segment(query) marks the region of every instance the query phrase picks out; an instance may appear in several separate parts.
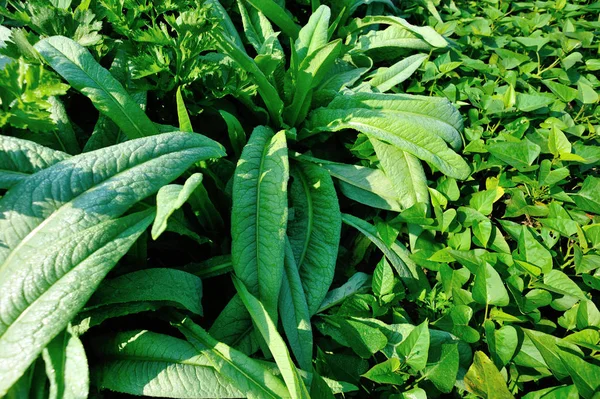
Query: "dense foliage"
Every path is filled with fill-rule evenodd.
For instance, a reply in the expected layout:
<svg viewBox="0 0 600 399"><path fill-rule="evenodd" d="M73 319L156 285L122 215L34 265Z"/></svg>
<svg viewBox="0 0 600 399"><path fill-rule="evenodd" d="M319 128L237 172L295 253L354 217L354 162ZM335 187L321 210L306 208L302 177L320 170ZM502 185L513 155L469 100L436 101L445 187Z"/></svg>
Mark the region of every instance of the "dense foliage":
<svg viewBox="0 0 600 399"><path fill-rule="evenodd" d="M367 397L388 398L464 397L499 398L598 398L600 394L600 312L597 306L600 283L600 100L600 2L563 0L526 2L430 0L397 3L391 0L23 0L0 1L0 398L74 398L115 396L297 398Z"/></svg>

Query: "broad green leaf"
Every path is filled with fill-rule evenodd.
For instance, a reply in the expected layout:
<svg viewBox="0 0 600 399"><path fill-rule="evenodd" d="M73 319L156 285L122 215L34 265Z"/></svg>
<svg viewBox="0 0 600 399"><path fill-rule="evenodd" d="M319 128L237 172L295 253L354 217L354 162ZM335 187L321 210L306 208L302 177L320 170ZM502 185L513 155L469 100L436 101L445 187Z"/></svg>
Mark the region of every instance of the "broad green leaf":
<svg viewBox="0 0 600 399"><path fill-rule="evenodd" d="M600 215L600 179L593 176L588 176L585 180L580 190L576 194L569 194L575 202L578 208L582 210L595 213Z"/></svg>
<svg viewBox="0 0 600 399"><path fill-rule="evenodd" d="M371 285L371 279L369 275L361 272L358 272L349 278L347 282L340 287L332 290L328 292L316 313L321 313L328 309L341 303L346 299L356 294L367 290Z"/></svg>
<svg viewBox="0 0 600 399"><path fill-rule="evenodd" d="M417 265L409 258L408 251L404 248L397 241L389 248L380 237L375 227L369 223L352 215L346 214L342 214L342 221L347 224L355 228L372 241L384 254L390 262L398 274L401 280L410 291L417 292L423 287L427 285L423 278L417 269Z"/></svg>
<svg viewBox="0 0 600 399"><path fill-rule="evenodd" d="M131 302L106 306L102 306L95 308L80 311L75 317L72 322L73 333L77 336L83 335L90 329L101 324L105 321L114 318L145 312L156 311L162 307L173 306L172 301L162 302ZM173 298L176 303L180 298Z"/></svg>
<svg viewBox="0 0 600 399"><path fill-rule="evenodd" d="M277 305L284 268L284 258L285 236L288 212L287 205L288 161L285 130L274 135L270 128L260 126L255 129L238 162L233 182L232 241L232 254L233 266L236 276L241 279L250 292L262 302L272 320L277 321Z"/></svg>
<svg viewBox="0 0 600 399"><path fill-rule="evenodd" d="M68 154L48 148L27 140L23 140L4 135L0 135L0 189L7 189L26 179L29 175L39 171L68 158Z"/></svg>
<svg viewBox="0 0 600 399"><path fill-rule="evenodd" d="M173 184L164 186L159 189L156 199L157 209L156 217L151 230L152 238L155 240L166 230L169 217L178 209L182 207L192 194L202 182L202 174L196 173L189 177L186 181L184 185Z"/></svg>
<svg viewBox="0 0 600 399"><path fill-rule="evenodd" d="M200 278L184 271L162 268L151 268L130 273L102 282L96 291L87 303L86 310L107 305L135 302L156 301L169 301L199 315L203 314L201 302L202 296L202 282Z"/></svg>
<svg viewBox="0 0 600 399"><path fill-rule="evenodd" d="M394 287L394 278L393 271L385 257L384 256L377 265L373 274L372 285L373 292L376 296L380 297L388 294L392 292Z"/></svg>
<svg viewBox="0 0 600 399"><path fill-rule="evenodd" d="M381 166L398 196L398 201L404 210L418 203L429 203L429 195L426 177L422 165L415 156L374 138L370 139L375 150Z"/></svg>
<svg viewBox="0 0 600 399"><path fill-rule="evenodd" d="M549 89L560 99L564 102L570 102L574 100L577 96L577 90L568 86L559 83L554 81L549 80L545 80L541 82Z"/></svg>
<svg viewBox="0 0 600 399"><path fill-rule="evenodd" d="M520 142L496 142L488 145L487 148L489 152L497 158L511 166L516 168L521 171L525 171L532 165L533 161L537 158L540 153L540 147L536 144L526 139Z"/></svg>
<svg viewBox="0 0 600 399"><path fill-rule="evenodd" d="M423 371L423 375L435 385L437 389L444 393L450 393L452 390L457 379L457 374L459 370L459 359L458 344L452 343L445 343L438 347L431 347L430 350L429 361Z"/></svg>
<svg viewBox="0 0 600 399"><path fill-rule="evenodd" d="M71 39L61 36L55 36L39 41L34 47L51 67L68 81L71 86L88 97L99 111L113 120L129 138L138 138L158 134L158 130L138 105L127 93L121 84L105 69L98 64L87 50Z"/></svg>
<svg viewBox="0 0 600 399"><path fill-rule="evenodd" d="M277 331L277 327L267 313L266 309L260 301L250 293L241 281L234 277L233 282L239 295L252 318L255 326L260 332L277 364L292 398L309 398L308 391L298 373L298 371L292 361L291 357L284 341Z"/></svg>
<svg viewBox="0 0 600 399"><path fill-rule="evenodd" d="M396 94L358 93L337 96L326 108L320 108L310 113L308 134L322 132L333 132L345 129L355 129L369 136L384 141L425 161L429 162L446 175L460 179L466 179L470 173L470 168L462 158L446 145L446 140L455 148L460 147L462 140L457 128L462 126L457 110L446 100ZM350 113L353 118L347 118Z"/></svg>
<svg viewBox="0 0 600 399"><path fill-rule="evenodd" d="M212 17L217 20L221 28L223 28L229 37L238 47L242 47L243 43L239 35L235 26L227 13L225 9L221 4L219 0L205 0L204 4L208 5Z"/></svg>
<svg viewBox="0 0 600 399"><path fill-rule="evenodd" d="M307 56L309 56L320 48L327 44L328 36L328 26L331 13L329 7L322 5L312 13L307 23L300 31L297 39L295 43L295 48L297 55L297 62L301 63Z"/></svg>
<svg viewBox="0 0 600 399"><path fill-rule="evenodd" d="M428 26L421 27L413 25L401 18L393 16L386 16L379 15L375 16L368 16L362 19L356 19L343 30L346 34L363 28L368 26L380 24L390 25L395 28L397 28L400 36L405 38L413 36L412 37L414 43L416 37L426 42L429 46L442 48L448 45L447 41L438 33L432 28ZM414 44L409 41L405 39L407 45L401 47L414 48ZM412 35L403 34L405 31Z"/></svg>
<svg viewBox="0 0 600 399"><path fill-rule="evenodd" d="M272 0L245 0L265 15L287 35L294 40L298 38L300 29L282 7Z"/></svg>
<svg viewBox="0 0 600 399"><path fill-rule="evenodd" d="M416 54L405 58L389 67L382 67L376 70L369 82L369 84L379 92L383 93L389 90L408 79L421 65L428 56L425 54Z"/></svg>
<svg viewBox="0 0 600 399"><path fill-rule="evenodd" d="M307 163L294 163L291 169L290 204L294 211L294 218L288 221L287 231L306 296L310 315L315 314L323 301L331 284L334 275L341 229L341 215L337 195L331 178L327 172L315 165Z"/></svg>
<svg viewBox="0 0 600 399"><path fill-rule="evenodd" d="M566 295L585 301L587 298L584 293L578 285L562 271L557 269L553 269L544 275L543 282L543 288L550 290L559 294Z"/></svg>
<svg viewBox="0 0 600 399"><path fill-rule="evenodd" d="M292 351L301 369L310 370L311 366L313 349L313 340L309 309L305 293L292 249L288 241L286 240L285 256L284 261L285 270L279 300L279 312L284 330Z"/></svg>
<svg viewBox="0 0 600 399"><path fill-rule="evenodd" d="M582 355L581 350L576 346L558 338L548 334L533 330L522 328L521 330L524 332L526 337L531 341L541 357L543 362L558 379L563 379L569 375L569 371L567 367L561 359L559 351L560 346L564 347L576 354Z"/></svg>
<svg viewBox="0 0 600 399"><path fill-rule="evenodd" d="M465 384L468 391L477 395L485 399L492 399L515 398L508 389L504 378L500 372L488 357L482 352L478 350L475 354L473 363L464 377Z"/></svg>
<svg viewBox="0 0 600 399"><path fill-rule="evenodd" d="M237 389L252 399L273 398L289 398L289 392L284 383L268 371L263 365L223 343L217 341L204 330L187 318L177 317L182 321L175 324L197 350L203 351L218 374L227 376Z"/></svg>
<svg viewBox="0 0 600 399"><path fill-rule="evenodd" d="M328 386L327 382L313 369L312 376L312 380L310 388L310 394L311 398L328 399L335 399L332 389Z"/></svg>
<svg viewBox="0 0 600 399"><path fill-rule="evenodd" d="M397 358L391 358L377 364L361 376L363 377L380 384L390 384L401 385L405 383L408 377L398 372L400 368L401 364L400 360Z"/></svg>
<svg viewBox="0 0 600 399"><path fill-rule="evenodd" d="M505 366L512 358L517 348L519 341L516 329L510 325L506 325L497 330L495 329L495 325L492 321L488 320L484 324L488 347L495 365L500 368Z"/></svg>
<svg viewBox="0 0 600 399"><path fill-rule="evenodd" d="M469 343L474 343L480 340L480 335L476 330L469 326L469 323L473 315L473 309L465 305L455 305L444 316L432 323L434 326L449 332Z"/></svg>
<svg viewBox="0 0 600 399"><path fill-rule="evenodd" d="M569 385L567 386L563 386L547 388L538 391L530 392L523 396L523 399L579 399L580 397L579 393L575 385Z"/></svg>
<svg viewBox="0 0 600 399"><path fill-rule="evenodd" d="M314 162L329 172L330 175L338 179L342 193L351 199L369 206L382 209L398 211L402 209L398 201L398 193L394 190L392 181L387 177L383 171L358 165L351 165L338 163L322 160L304 155L300 155L299 159Z"/></svg>
<svg viewBox="0 0 600 399"><path fill-rule="evenodd" d="M574 355L569 349L558 346L558 356L571 377L581 396L586 399L591 399L597 396L598 389L600 388L600 380L598 377L600 374L600 366L591 362L587 362L578 356Z"/></svg>
<svg viewBox="0 0 600 399"><path fill-rule="evenodd" d="M46 366L46 372L50 381L50 387L49 398L52 399L62 398L67 399L74 399L87 398L89 393L89 372L87 359L83 344L76 336L72 334L71 329L67 328L53 339L44 350L42 353Z"/></svg>
<svg viewBox="0 0 600 399"><path fill-rule="evenodd" d="M2 319L0 326L0 364L4 366L0 372L0 395L20 376L50 340L60 332L91 295L102 279L145 229L153 215L145 212L117 219L135 203L154 193L162 186L182 174L188 167L201 160L224 155L220 145L200 135L172 133L135 140L116 146L69 158L37 173L12 189L0 201L0 312ZM25 337L28 345L23 347Z"/></svg>
<svg viewBox="0 0 600 399"><path fill-rule="evenodd" d="M325 320L325 326L328 326L326 334L331 335L333 339L337 341L341 344L350 348L359 356L364 359L368 359L386 346L388 341L385 335L377 328L372 326L368 323L358 318L346 318L335 316L328 316Z"/></svg>
<svg viewBox="0 0 600 399"><path fill-rule="evenodd" d="M518 242L518 248L516 254L514 254L514 259L529 263L540 268L543 273L549 273L552 269L552 257L549 251L536 239L527 226L522 226Z"/></svg>
<svg viewBox="0 0 600 399"><path fill-rule="evenodd" d="M205 352L211 351L211 349L197 350L192 344L181 339L148 331L135 330L118 333L102 340L92 347L101 359L95 377L99 388L135 395L183 398L242 397L243 393L227 375L219 373L213 366Z"/></svg>
<svg viewBox="0 0 600 399"><path fill-rule="evenodd" d="M428 322L425 321L413 329L405 340L402 341L396 348L397 353L399 354L403 362L409 365L414 371L420 371L424 369L427 363L430 340Z"/></svg>
<svg viewBox="0 0 600 399"><path fill-rule="evenodd" d="M534 111L548 106L554 102L555 98L551 94L545 95L540 93L532 94L521 93L517 93L516 98L516 102L515 106L519 111L528 112Z"/></svg>
<svg viewBox="0 0 600 399"><path fill-rule="evenodd" d="M342 44L341 40L337 40L325 45L311 53L301 62L295 74L294 89L292 101L290 105L284 110L284 117L286 121L290 126L294 126L298 123L303 121L308 111L312 97L312 92L321 82L328 71L333 65L342 48Z"/></svg>
<svg viewBox="0 0 600 399"><path fill-rule="evenodd" d="M486 262L480 266L476 274L472 294L475 301L486 306L490 305L507 306L510 301L507 290L504 286L502 278L499 274L489 263Z"/></svg>
<svg viewBox="0 0 600 399"><path fill-rule="evenodd" d="M181 92L181 87L178 87L176 93L176 102L179 125L180 131L187 132L193 132L193 129Z"/></svg>

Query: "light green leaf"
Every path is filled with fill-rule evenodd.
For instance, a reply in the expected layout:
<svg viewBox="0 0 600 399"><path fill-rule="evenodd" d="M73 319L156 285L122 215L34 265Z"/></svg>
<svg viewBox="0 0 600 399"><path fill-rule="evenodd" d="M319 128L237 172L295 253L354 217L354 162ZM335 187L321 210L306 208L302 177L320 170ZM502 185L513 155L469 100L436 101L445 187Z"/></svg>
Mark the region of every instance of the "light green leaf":
<svg viewBox="0 0 600 399"><path fill-rule="evenodd" d="M189 132L193 132L193 128L181 93L181 87L178 87L176 94L176 102L178 118L180 131Z"/></svg>
<svg viewBox="0 0 600 399"><path fill-rule="evenodd" d="M367 290L371 285L371 277L365 273L357 272L345 283L340 287L329 291L318 309L317 313L321 313L330 308L339 304L353 295Z"/></svg>
<svg viewBox="0 0 600 399"><path fill-rule="evenodd" d="M539 146L526 139L525 139L520 142L496 142L488 145L487 150L497 158L511 166L516 168L521 171L524 171L531 166L533 162L539 155L541 150Z"/></svg>
<svg viewBox="0 0 600 399"><path fill-rule="evenodd" d="M279 300L279 311L283 327L293 353L301 369L310 370L312 366L313 340L309 309L296 262L289 241L286 240L285 257L284 262L285 270Z"/></svg>
<svg viewBox="0 0 600 399"><path fill-rule="evenodd" d="M399 373L399 371L401 364L399 358L391 358L377 364L361 376L363 377L380 384L390 384L401 385L406 382L407 376Z"/></svg>
<svg viewBox="0 0 600 399"><path fill-rule="evenodd" d="M518 252L514 255L514 259L529 263L530 264L539 267L543 273L549 273L552 269L552 256L548 250L535 238L527 226L521 226L521 232L518 241Z"/></svg>
<svg viewBox="0 0 600 399"><path fill-rule="evenodd" d="M424 369L427 363L430 340L428 322L425 321L413 329L405 340L402 341L396 348L397 353L399 354L403 362L409 365L414 371L420 371Z"/></svg>
<svg viewBox="0 0 600 399"><path fill-rule="evenodd" d="M494 399L515 398L508 389L503 376L489 358L481 350L474 353L474 359L473 363L467 372L464 378L465 384L468 391L477 395L485 399Z"/></svg>
<svg viewBox="0 0 600 399"><path fill-rule="evenodd" d="M184 271L162 268L151 268L130 273L102 282L86 305L86 310L109 305L133 302L158 301L169 301L199 315L203 315L201 302L202 296L202 282L200 278Z"/></svg>
<svg viewBox="0 0 600 399"><path fill-rule="evenodd" d="M23 140L4 135L0 135L0 189L7 189L26 179L29 175L39 171L68 158L68 154L48 148L27 140Z"/></svg>
<svg viewBox="0 0 600 399"><path fill-rule="evenodd" d="M203 352L219 375L224 375L233 383L235 387L250 399L277 398L289 398L289 392L284 383L267 370L264 365L221 342L217 341L204 330L189 319L178 315L177 319L181 322L174 323L176 327L185 335L187 340L199 351Z"/></svg>
<svg viewBox="0 0 600 399"><path fill-rule="evenodd" d="M295 24L291 18L282 7L272 0L247 0L250 4L265 15L287 35L294 40L298 38L300 30L299 26Z"/></svg>
<svg viewBox="0 0 600 399"><path fill-rule="evenodd" d="M267 313L266 309L260 301L251 294L240 280L234 277L233 282L239 295L246 308L249 312L258 331L260 332L277 364L292 398L296 399L305 398L309 398L308 391L298 373L298 371L292 361L288 350L284 341L277 331L277 327Z"/></svg>
<svg viewBox="0 0 600 399"><path fill-rule="evenodd" d="M429 203L429 193L425 173L421 164L415 156L374 138L370 138L382 168L388 178L398 197L398 201L404 210L418 203Z"/></svg>
<svg viewBox="0 0 600 399"><path fill-rule="evenodd" d="M380 297L391 293L394 287L394 278L393 271L385 257L384 256L377 265L373 274L372 285L373 292L376 296Z"/></svg>
<svg viewBox="0 0 600 399"><path fill-rule="evenodd" d="M182 398L242 397L243 394L227 376L218 372L205 353L213 349L197 350L192 344L181 339L148 331L135 330L118 333L108 339L104 338L92 347L98 354L101 360L95 375L98 388L136 395Z"/></svg>
<svg viewBox="0 0 600 399"><path fill-rule="evenodd" d="M55 36L39 41L34 47L51 67L68 81L71 86L88 97L99 111L113 120L129 138L138 138L158 134L158 130L138 105L127 93L121 84L105 69L98 64L87 50L76 42L63 36Z"/></svg>
<svg viewBox="0 0 600 399"><path fill-rule="evenodd" d="M79 338L72 334L71 329L68 328L53 339L44 350L42 354L46 365L46 373L50 381L50 386L49 399L80 399L87 398L89 393L89 372L87 359L84 347Z"/></svg>
<svg viewBox="0 0 600 399"><path fill-rule="evenodd" d="M267 310L272 320L277 321L277 305L284 268L284 258L285 236L288 212L287 205L287 187L289 170L285 131L281 131L274 135L270 128L260 126L255 129L238 162L233 182L232 239L232 257L235 274L239 277L251 293L261 301Z"/></svg>
<svg viewBox="0 0 600 399"><path fill-rule="evenodd" d="M157 213L151 230L152 238L155 240L166 230L169 217L178 209L182 207L192 194L202 182L202 174L196 173L189 177L183 185L173 184L161 187L157 194L156 200L157 206Z"/></svg>
<svg viewBox="0 0 600 399"><path fill-rule="evenodd" d="M600 366L591 362L587 362L567 349L558 345L558 356L571 377L581 396L586 399L591 399L597 396L597 392L600 387L600 380L597 375L600 375Z"/></svg>
<svg viewBox="0 0 600 399"><path fill-rule="evenodd" d="M487 306L488 304L500 306L505 306L509 304L510 300L502 279L499 274L489 263L486 262L480 266L476 275L472 292L474 301Z"/></svg>
<svg viewBox="0 0 600 399"><path fill-rule="evenodd" d="M53 132L63 151L73 155L78 154L81 152L76 136L65 108L62 102L56 96L52 96L47 99L51 106L49 110L51 119L55 122L57 129Z"/></svg>
<svg viewBox="0 0 600 399"><path fill-rule="evenodd" d="M382 93L391 89L409 78L421 65L428 55L424 54L416 54L405 58L389 67L382 67L377 69L372 77L369 81L370 85L377 89L377 91Z"/></svg>
<svg viewBox="0 0 600 399"><path fill-rule="evenodd" d="M438 347L431 347L430 349L429 362L423 371L423 375L435 385L442 393L450 393L452 390L457 379L457 375L459 368L459 357L458 344L452 343L445 343Z"/></svg>
<svg viewBox="0 0 600 399"><path fill-rule="evenodd" d="M295 48L297 55L297 62L300 63L308 56L309 56L320 48L327 44L328 36L328 27L331 14L329 7L322 5L312 13L307 23L300 31L297 39L295 43Z"/></svg>
<svg viewBox="0 0 600 399"><path fill-rule="evenodd" d="M334 275L341 230L341 215L336 192L331 178L327 172L315 165L307 163L294 163L291 169L292 183L290 187L290 199L294 212L294 218L288 221L287 231L306 296L310 315L315 314L323 301L331 284Z"/></svg>
<svg viewBox="0 0 600 399"><path fill-rule="evenodd" d="M235 156L239 158L246 142L246 136L245 132L238 119L233 115L223 110L219 110L219 113L226 123L229 137Z"/></svg>
<svg viewBox="0 0 600 399"><path fill-rule="evenodd" d="M0 395L16 381L49 341L60 332L85 303L102 279L145 229L153 217L152 213L144 212L117 219L134 204L157 191L160 187L182 174L187 168L200 160L224 155L220 145L203 136L180 133L171 133L130 141L116 146L69 158L37 173L8 192L0 201L0 312L2 318L0 328Z"/></svg>
<svg viewBox="0 0 600 399"><path fill-rule="evenodd" d="M214 338L235 348L244 353L249 355L255 352L259 349L258 341L255 336L255 333L251 318L240 298L236 293L227 304L212 325L209 332Z"/></svg>
<svg viewBox="0 0 600 399"><path fill-rule="evenodd" d="M570 194L579 209L600 215L600 179L593 176L588 176L584 181L580 191L574 194Z"/></svg>
<svg viewBox="0 0 600 399"><path fill-rule="evenodd" d="M339 95L325 108L319 108L310 114L308 129L300 138L322 132L333 132L345 129L355 129L369 136L384 141L425 161L429 162L445 174L460 179L466 179L470 173L470 169L464 159L446 146L446 140L455 148L460 148L462 141L458 129L462 128L460 116L454 107L446 100L399 94L359 93Z"/></svg>

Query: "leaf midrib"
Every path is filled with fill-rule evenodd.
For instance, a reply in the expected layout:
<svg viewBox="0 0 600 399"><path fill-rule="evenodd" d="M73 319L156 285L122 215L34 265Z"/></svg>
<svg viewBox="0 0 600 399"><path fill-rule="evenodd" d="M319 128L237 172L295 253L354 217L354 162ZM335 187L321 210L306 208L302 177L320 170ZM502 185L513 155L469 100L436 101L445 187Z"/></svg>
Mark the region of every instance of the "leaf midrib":
<svg viewBox="0 0 600 399"><path fill-rule="evenodd" d="M258 171L257 178L256 210L255 231L255 251L257 274L257 290L259 294L259 298L263 299L261 287L261 266L260 245L260 223L259 223L261 212L260 213L261 195L261 188L263 177L263 171L268 151L274 137L272 135L266 142L262 150Z"/></svg>

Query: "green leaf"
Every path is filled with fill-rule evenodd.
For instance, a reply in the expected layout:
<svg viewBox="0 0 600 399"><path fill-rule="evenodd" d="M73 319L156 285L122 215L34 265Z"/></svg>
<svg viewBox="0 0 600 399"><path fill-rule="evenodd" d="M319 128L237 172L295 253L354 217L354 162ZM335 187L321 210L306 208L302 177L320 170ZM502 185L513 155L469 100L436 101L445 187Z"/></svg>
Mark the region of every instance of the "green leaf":
<svg viewBox="0 0 600 399"><path fill-rule="evenodd" d="M374 138L370 140L374 148L383 170L388 178L394 190L397 194L398 200L403 209L407 209L417 203L429 203L429 193L425 173L421 164L415 156Z"/></svg>
<svg viewBox="0 0 600 399"><path fill-rule="evenodd" d="M390 358L381 363L378 363L361 376L363 377L380 384L390 384L401 385L405 383L408 376L398 373L401 365L399 358Z"/></svg>
<svg viewBox="0 0 600 399"><path fill-rule="evenodd" d="M380 330L357 318L348 319L340 317L328 317L326 321L335 326L338 335L332 337L342 344L349 347L358 355L366 360L385 347L388 341L386 337Z"/></svg>
<svg viewBox="0 0 600 399"><path fill-rule="evenodd" d="M68 328L54 338L43 351L42 355L46 365L46 373L50 381L50 386L49 399L56 399L61 398L68 399L88 398L89 390L89 372L87 359L83 344L77 337L73 335L70 328Z"/></svg>
<svg viewBox="0 0 600 399"><path fill-rule="evenodd" d="M148 331L137 330L118 333L102 340L92 347L102 359L95 375L98 388L136 395L154 396L176 398L195 398L240 397L244 395L227 375L217 372L206 353L212 349L199 351L192 344L181 339Z"/></svg>
<svg viewBox="0 0 600 399"><path fill-rule="evenodd" d="M258 350L258 342L256 338L251 318L240 297L236 293L227 304L212 325L209 332L214 338L233 347L246 354L251 354Z"/></svg>
<svg viewBox="0 0 600 399"><path fill-rule="evenodd" d="M179 125L180 131L189 132L193 132L193 128L181 93L181 87L178 87L176 94L176 102Z"/></svg>
<svg viewBox="0 0 600 399"><path fill-rule="evenodd" d="M541 332L522 328L522 330L527 338L532 342L535 348L541 357L545 366L549 368L558 379L562 379L569 375L568 369L559 355L559 345L565 347L571 351L578 354L582 354L581 350L576 346L558 338Z"/></svg>
<svg viewBox="0 0 600 399"><path fill-rule="evenodd" d="M26 179L30 175L68 158L68 154L48 148L27 140L23 140L4 135L0 135L0 189L7 189Z"/></svg>
<svg viewBox="0 0 600 399"><path fill-rule="evenodd" d="M325 45L311 53L302 61L295 74L294 89L292 101L290 105L284 110L284 117L286 121L290 126L294 126L305 118L312 99L312 92L321 82L331 67L332 67L342 48L342 44L341 40L337 40Z"/></svg>
<svg viewBox="0 0 600 399"><path fill-rule="evenodd" d="M555 100L552 95L533 94L517 93L516 98L516 103L515 105L518 111L529 112L534 111L548 106L554 102Z"/></svg>
<svg viewBox="0 0 600 399"><path fill-rule="evenodd" d="M290 187L290 201L294 211L294 218L288 221L287 233L290 241L306 297L310 315L315 314L323 301L331 284L334 275L341 230L341 215L337 195L331 178L327 172L315 165L307 163L294 163L291 170L292 183Z"/></svg>
<svg viewBox="0 0 600 399"><path fill-rule="evenodd" d="M465 160L445 145L447 140L454 148L460 147L462 140L457 130L463 127L456 109L445 99L438 99L396 94L358 93L351 95L339 95L325 108L319 108L310 114L307 134L323 132L333 132L345 129L354 129L367 135L386 142L421 159L430 163L446 175L460 179L466 179L470 173L470 169ZM353 118L347 118L350 113Z"/></svg>
<svg viewBox="0 0 600 399"><path fill-rule="evenodd" d="M52 96L47 99L51 106L49 109L51 119L56 123L56 129L54 133L63 151L73 155L78 154L81 152L76 136L63 103L55 96Z"/></svg>
<svg viewBox="0 0 600 399"><path fill-rule="evenodd" d="M577 96L577 90L568 86L549 80L545 80L541 82L549 89L561 100L568 103L574 100Z"/></svg>
<svg viewBox="0 0 600 399"><path fill-rule="evenodd" d="M74 335L80 336L86 333L90 329L101 324L105 321L110 319L143 312L156 311L162 307L174 305L169 301L165 302L131 302L106 306L102 306L95 308L80 311L75 317L72 322ZM180 299L176 299L175 303Z"/></svg>
<svg viewBox="0 0 600 399"><path fill-rule="evenodd" d="M418 272L416 265L410 258L407 250L400 245L397 241L388 247L382 239L374 226L367 222L354 216L347 214L342 214L342 221L347 224L357 229L376 245L384 254L390 262L398 274L401 280L410 291L414 292L418 292L423 286L427 284Z"/></svg>
<svg viewBox="0 0 600 399"><path fill-rule="evenodd" d="M298 38L300 30L299 26L295 24L285 10L272 0L247 0L251 5L261 12L283 31L288 36L294 40Z"/></svg>
<svg viewBox="0 0 600 399"><path fill-rule="evenodd" d="M394 278L393 271L385 257L384 256L377 265L373 274L372 285L373 293L378 297L386 295L392 292L394 287Z"/></svg>
<svg viewBox="0 0 600 399"><path fill-rule="evenodd" d="M533 162L540 155L540 147L536 144L526 139L525 139L520 142L496 142L488 145L487 148L489 152L497 158L511 166L516 168L521 171L525 171L531 166Z"/></svg>
<svg viewBox="0 0 600 399"><path fill-rule="evenodd" d="M600 387L600 381L597 376L600 375L600 366L591 362L587 362L575 355L567 348L558 347L558 356L571 377L580 395L586 399L591 399L596 396L597 392Z"/></svg>
<svg viewBox="0 0 600 399"><path fill-rule="evenodd" d="M445 343L438 347L431 347L430 350L429 361L423 371L423 375L435 385L437 389L444 393L450 393L454 386L459 368L459 358L458 345L454 343Z"/></svg>
<svg viewBox="0 0 600 399"><path fill-rule="evenodd" d="M328 27L331 14L329 7L322 5L312 13L307 23L300 31L297 39L295 43L295 48L297 56L297 62L300 63L308 56L309 56L320 48L327 44L328 38Z"/></svg>
<svg viewBox="0 0 600 399"><path fill-rule="evenodd" d="M251 294L240 280L234 277L233 282L241 299L251 316L255 326L261 334L277 364L292 398L309 398L308 391L298 373L298 371L292 361L288 350L284 341L277 331L277 327L267 313L266 309L260 301Z"/></svg>
<svg viewBox="0 0 600 399"><path fill-rule="evenodd" d="M113 120L130 139L159 134L158 130L138 105L127 93L121 84L105 69L98 64L87 50L71 39L61 36L54 36L38 42L34 47L51 67L68 81L71 86L88 97L99 111Z"/></svg>
<svg viewBox="0 0 600 399"><path fill-rule="evenodd" d="M400 356L403 361L416 371L420 371L424 369L427 363L428 354L430 341L428 324L427 320L413 329L405 340L404 340L396 347L396 351Z"/></svg>
<svg viewBox="0 0 600 399"><path fill-rule="evenodd" d="M223 110L219 110L219 113L226 123L229 137L235 156L239 158L246 142L246 136L245 132L238 119L233 115Z"/></svg>
<svg viewBox="0 0 600 399"><path fill-rule="evenodd" d="M328 309L341 303L346 299L356 294L367 290L371 285L371 277L365 273L357 272L345 283L340 287L332 290L328 292L316 313L321 313Z"/></svg>
<svg viewBox="0 0 600 399"><path fill-rule="evenodd" d="M493 363L483 352L477 351L474 355L474 359L473 363L467 372L464 378L465 384L468 391L477 395L485 399L492 399L514 398L507 388L504 378Z"/></svg>
<svg viewBox="0 0 600 399"><path fill-rule="evenodd" d="M578 208L582 210L595 213L600 215L600 179L589 175L584 181L580 191L574 194L569 194L575 202Z"/></svg>
<svg viewBox="0 0 600 399"><path fill-rule="evenodd" d="M60 332L85 303L103 278L149 224L153 215L147 211L117 219L134 204L152 194L200 160L224 155L220 145L202 136L179 133L172 133L135 140L116 146L69 158L37 173L12 189L0 201L0 312L2 319L0 326L0 355L1 361L0 395L16 381L49 341ZM35 290L28 294L24 293L25 286ZM24 338L28 344L23 347Z"/></svg>
<svg viewBox="0 0 600 399"><path fill-rule="evenodd" d="M274 135L270 128L260 126L255 129L237 165L233 182L232 239L232 257L235 274L239 277L251 293L261 301L267 310L272 320L277 321L277 305L284 268L285 235L288 213L287 205L288 161L285 130Z"/></svg>
<svg viewBox="0 0 600 399"><path fill-rule="evenodd" d="M161 187L157 194L156 200L157 206L157 213L151 230L152 238L155 240L166 230L169 217L178 209L182 207L188 200L192 194L202 182L202 174L196 173L188 178L184 185L172 184Z"/></svg>
<svg viewBox="0 0 600 399"><path fill-rule="evenodd" d="M198 315L203 315L201 302L202 296L202 282L200 278L184 271L162 268L153 268L125 274L115 278L103 281L87 303L86 310L109 305L122 303L152 301L168 301L178 305Z"/></svg>
<svg viewBox="0 0 600 399"><path fill-rule="evenodd" d="M473 315L473 309L465 305L455 305L444 316L432 323L432 325L449 332L469 343L474 343L479 341L480 337L479 333L468 325Z"/></svg>
<svg viewBox="0 0 600 399"><path fill-rule="evenodd" d="M183 333L188 341L199 351L203 352L219 375L225 375L234 385L240 391L252 399L273 398L284 398L289 397L289 392L284 383L267 370L264 365L221 342L217 341L203 329L195 324L189 319L178 315L177 319L182 321L174 323L176 327Z"/></svg>
<svg viewBox="0 0 600 399"><path fill-rule="evenodd" d="M279 311L283 327L293 353L299 364L301 369L310 370L312 366L313 340L309 309L296 262L289 241L286 240L285 256L284 261L285 270L279 300Z"/></svg>
<svg viewBox="0 0 600 399"><path fill-rule="evenodd" d="M585 301L587 298L584 293L575 282L571 279L563 272L557 269L553 269L544 275L543 284L544 288L560 294L567 295Z"/></svg>
<svg viewBox="0 0 600 399"><path fill-rule="evenodd" d="M394 87L408 79L421 65L428 55L424 54L416 54L405 58L389 67L382 67L377 69L369 81L370 85L382 93L388 91Z"/></svg>
<svg viewBox="0 0 600 399"><path fill-rule="evenodd" d="M518 241L518 250L514 257L515 260L523 261L535 266L539 267L542 273L549 273L552 269L552 256L548 250L536 239L527 226L521 226L521 232Z"/></svg>
<svg viewBox="0 0 600 399"><path fill-rule="evenodd" d="M487 320L484 324L488 347L496 366L500 368L504 367L513 357L517 349L519 342L517 331L513 326L506 325L497 330L495 329L495 325L491 320Z"/></svg>
<svg viewBox="0 0 600 399"><path fill-rule="evenodd" d="M488 305L507 306L510 301L507 290L504 286L503 281L499 274L489 263L486 262L480 266L476 274L472 292L474 300L479 303L488 306Z"/></svg>

